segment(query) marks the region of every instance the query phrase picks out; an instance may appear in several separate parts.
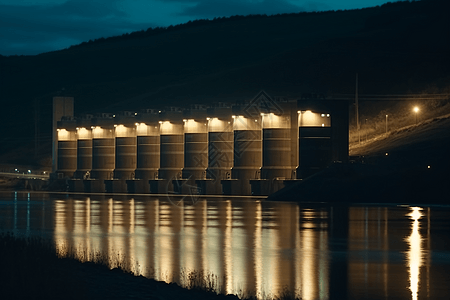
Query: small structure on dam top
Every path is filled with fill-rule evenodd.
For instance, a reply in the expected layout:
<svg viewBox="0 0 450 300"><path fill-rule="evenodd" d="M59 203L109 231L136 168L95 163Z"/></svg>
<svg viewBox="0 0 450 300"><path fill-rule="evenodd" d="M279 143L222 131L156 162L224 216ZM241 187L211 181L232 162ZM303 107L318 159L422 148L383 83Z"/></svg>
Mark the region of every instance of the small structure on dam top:
<svg viewBox="0 0 450 300"><path fill-rule="evenodd" d="M92 192L158 194L261 195L268 195L291 183L309 176L335 162L348 162L349 104L347 100L340 100L311 97L273 99L262 92L251 101L233 104L219 103L210 106L194 105L185 109L170 107L163 109L148 109L138 112L121 112L115 115L106 113L73 117L73 97L54 97L55 112L62 107L70 114L55 113L54 140L54 177L67 180L69 192Z"/></svg>

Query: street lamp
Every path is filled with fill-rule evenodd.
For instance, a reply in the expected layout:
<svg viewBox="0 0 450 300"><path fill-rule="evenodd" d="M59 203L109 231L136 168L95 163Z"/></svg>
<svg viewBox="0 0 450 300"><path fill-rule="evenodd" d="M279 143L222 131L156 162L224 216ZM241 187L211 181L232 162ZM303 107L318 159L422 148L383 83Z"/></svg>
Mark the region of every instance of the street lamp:
<svg viewBox="0 0 450 300"><path fill-rule="evenodd" d="M385 125L386 128L385 129L387 135L388 129L388 115L386 115L386 127Z"/></svg>
<svg viewBox="0 0 450 300"><path fill-rule="evenodd" d="M365 125L366 139L366 143L367 141L367 134L368 136L367 131L368 131L367 128L367 119L365 119Z"/></svg>
<svg viewBox="0 0 450 300"><path fill-rule="evenodd" d="M415 122L417 125L417 117L419 110L419 109L416 105L416 108L415 106L413 110L415 113Z"/></svg>

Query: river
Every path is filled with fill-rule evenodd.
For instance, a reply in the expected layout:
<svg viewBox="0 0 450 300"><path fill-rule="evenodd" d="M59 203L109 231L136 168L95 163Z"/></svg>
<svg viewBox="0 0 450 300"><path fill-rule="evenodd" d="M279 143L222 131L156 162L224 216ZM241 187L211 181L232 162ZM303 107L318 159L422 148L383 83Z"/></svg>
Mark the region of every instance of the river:
<svg viewBox="0 0 450 300"><path fill-rule="evenodd" d="M53 238L60 253L73 248L82 260L88 259L93 251L100 251L127 265L135 272L147 277L186 284L191 271L210 276L218 291L240 295L255 294L261 299L291 292L303 300L319 299L446 299L450 297L450 227L450 206L415 205L371 205L301 204L285 202L270 202L263 199L249 198L204 198L182 201L169 197L98 196L13 192L0 192L0 231L8 231L21 236L41 236Z"/></svg>

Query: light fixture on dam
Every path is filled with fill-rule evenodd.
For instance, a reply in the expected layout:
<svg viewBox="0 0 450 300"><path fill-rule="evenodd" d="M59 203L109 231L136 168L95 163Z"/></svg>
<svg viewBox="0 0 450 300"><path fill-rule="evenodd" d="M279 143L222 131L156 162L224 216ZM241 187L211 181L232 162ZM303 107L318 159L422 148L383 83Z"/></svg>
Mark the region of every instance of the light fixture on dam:
<svg viewBox="0 0 450 300"><path fill-rule="evenodd" d="M115 127L115 136L118 137L134 137L135 135L136 128L127 126L120 124L118 125L114 125Z"/></svg>
<svg viewBox="0 0 450 300"><path fill-rule="evenodd" d="M217 132L228 131L227 128L230 123L228 120L222 120L216 117L212 117L214 118L207 118L208 122L208 132Z"/></svg>
<svg viewBox="0 0 450 300"><path fill-rule="evenodd" d="M92 134L91 130L89 130L84 127L80 127L78 128L77 129L77 138L80 139L87 139L92 137L91 134Z"/></svg>
<svg viewBox="0 0 450 300"><path fill-rule="evenodd" d="M307 110L305 111L298 111L298 119L299 127L330 127L331 123L330 114L321 113L315 112L310 111L312 110Z"/></svg>
<svg viewBox="0 0 450 300"><path fill-rule="evenodd" d="M114 136L112 129L103 128L99 126L92 126L92 137L95 139L109 138L113 138Z"/></svg>
<svg viewBox="0 0 450 300"><path fill-rule="evenodd" d="M169 121L161 121L159 122L160 126L160 134L163 135L170 135L175 134L175 135L183 133L182 126L180 126Z"/></svg>
<svg viewBox="0 0 450 300"><path fill-rule="evenodd" d="M290 128L290 120L289 116L277 115L273 113L264 114L266 113L261 113L262 121L262 127L265 129L287 128Z"/></svg>
<svg viewBox="0 0 450 300"><path fill-rule="evenodd" d="M58 135L58 141L67 141L71 140L75 138L75 133L67 130L65 129L57 129Z"/></svg>
<svg viewBox="0 0 450 300"><path fill-rule="evenodd" d="M249 118L242 115L238 115L234 117L233 128L235 131L248 130L260 130L262 125L258 124L258 119Z"/></svg>
<svg viewBox="0 0 450 300"><path fill-rule="evenodd" d="M154 124L138 123L136 123L136 130L137 136L150 136L159 135L159 130L158 132L159 126L154 126Z"/></svg>
<svg viewBox="0 0 450 300"><path fill-rule="evenodd" d="M184 133L202 133L202 132L206 133L206 129L205 127L206 123L202 122L196 121L193 119L186 119L188 120L183 120L184 122Z"/></svg>

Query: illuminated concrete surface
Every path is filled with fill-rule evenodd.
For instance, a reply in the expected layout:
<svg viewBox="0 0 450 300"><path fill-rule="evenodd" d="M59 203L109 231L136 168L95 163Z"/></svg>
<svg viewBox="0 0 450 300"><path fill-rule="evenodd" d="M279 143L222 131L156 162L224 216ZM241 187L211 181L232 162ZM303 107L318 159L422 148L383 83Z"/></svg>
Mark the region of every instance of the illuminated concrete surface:
<svg viewBox="0 0 450 300"><path fill-rule="evenodd" d="M194 105L187 109L171 107L160 110L146 110L139 112L123 112L116 114L99 114L94 117L84 116L77 118L72 116L62 117L58 120L55 137L57 148L55 178L70 178L69 191L84 192L179 194L270 195L290 183L310 176L336 162L346 162L348 158L348 102L329 99L305 99L301 98L267 103L254 101L236 104L214 104L210 106Z"/></svg>

